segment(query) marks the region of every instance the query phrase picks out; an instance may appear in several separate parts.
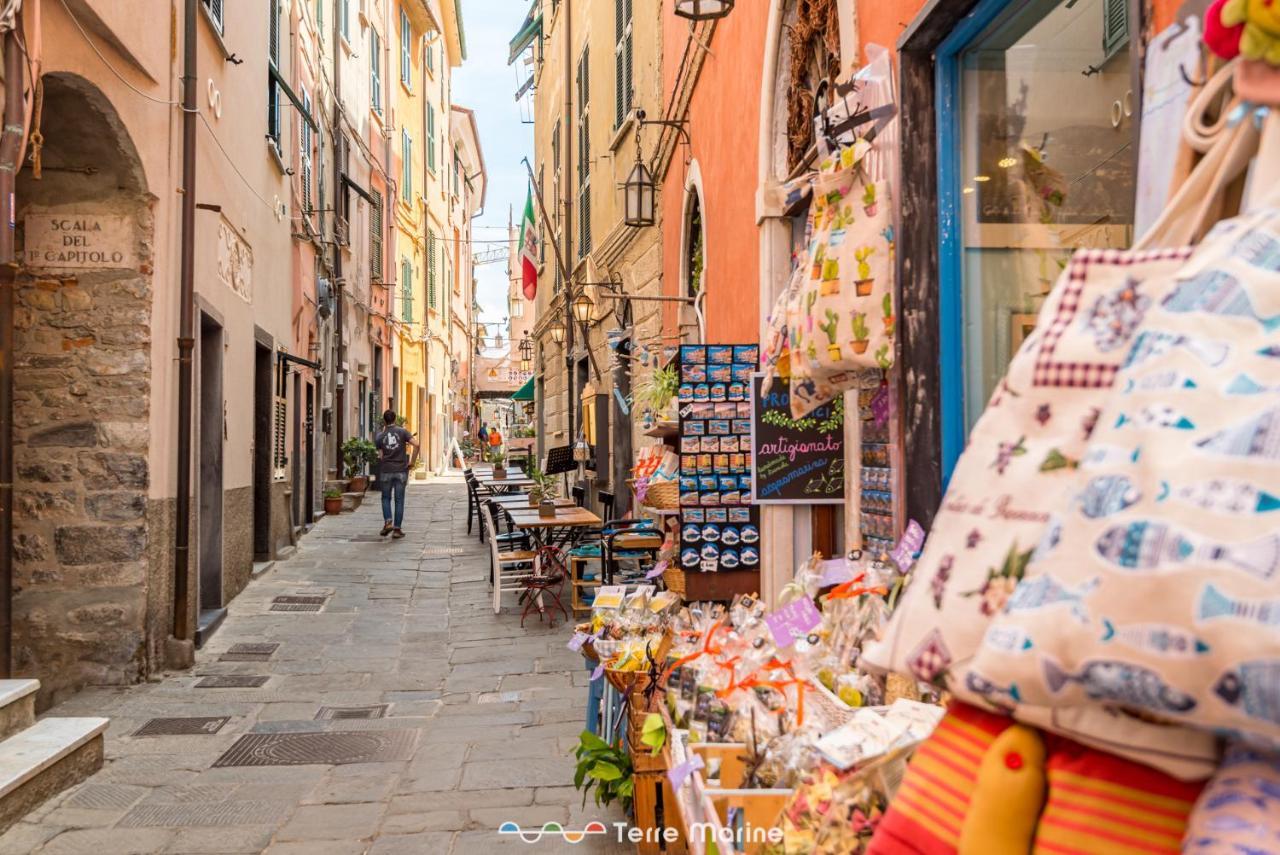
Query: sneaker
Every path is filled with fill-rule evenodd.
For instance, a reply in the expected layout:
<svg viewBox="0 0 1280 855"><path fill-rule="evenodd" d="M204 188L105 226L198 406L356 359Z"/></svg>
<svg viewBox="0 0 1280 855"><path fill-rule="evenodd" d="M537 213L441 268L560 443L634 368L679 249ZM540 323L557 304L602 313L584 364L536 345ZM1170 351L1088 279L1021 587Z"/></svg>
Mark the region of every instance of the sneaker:
<svg viewBox="0 0 1280 855"><path fill-rule="evenodd" d="M393 539L400 539L406 536L400 528L394 528L391 535Z"/></svg>
<svg viewBox="0 0 1280 855"><path fill-rule="evenodd" d="M386 522L382 528L380 532L380 536L385 537L393 531L394 527L392 523Z"/></svg>

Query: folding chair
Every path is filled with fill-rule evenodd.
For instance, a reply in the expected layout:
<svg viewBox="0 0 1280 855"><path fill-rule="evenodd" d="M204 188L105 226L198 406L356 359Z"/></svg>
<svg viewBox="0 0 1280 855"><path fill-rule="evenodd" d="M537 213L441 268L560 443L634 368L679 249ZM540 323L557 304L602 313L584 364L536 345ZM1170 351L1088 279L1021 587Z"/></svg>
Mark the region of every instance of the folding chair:
<svg viewBox="0 0 1280 855"><path fill-rule="evenodd" d="M500 613L502 593L525 591L524 581L535 575L535 563L537 559L537 553L525 550L506 552L500 552L497 538L493 536L496 532L489 506L481 506L481 515L483 523L492 533L489 539L491 562L491 579L493 591L493 609L495 615Z"/></svg>
<svg viewBox="0 0 1280 855"><path fill-rule="evenodd" d="M563 585L568 575L563 551L554 546L545 546L538 550L535 573L521 578L523 588L520 599L525 604L521 616L521 624L523 628L525 619L531 609L537 609L541 621L542 614L547 613L550 619L550 627L555 628L555 610L563 614L566 622L571 619L562 602ZM545 597L550 597L552 601L552 609L545 608Z"/></svg>
<svg viewBox="0 0 1280 855"><path fill-rule="evenodd" d="M478 526L480 517L475 475L471 469L464 470L464 481L467 487L468 501L467 532L469 536L472 532L473 514Z"/></svg>

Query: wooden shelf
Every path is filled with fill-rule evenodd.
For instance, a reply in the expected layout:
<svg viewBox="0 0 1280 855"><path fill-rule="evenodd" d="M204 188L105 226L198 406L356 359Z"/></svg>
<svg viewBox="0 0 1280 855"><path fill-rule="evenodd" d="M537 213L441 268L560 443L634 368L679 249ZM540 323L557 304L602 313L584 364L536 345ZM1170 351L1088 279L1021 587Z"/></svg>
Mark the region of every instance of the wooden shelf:
<svg viewBox="0 0 1280 855"><path fill-rule="evenodd" d="M676 438L679 434L679 426L678 422L670 422L664 421L656 424L654 427L644 431L644 435L652 438L667 439Z"/></svg>

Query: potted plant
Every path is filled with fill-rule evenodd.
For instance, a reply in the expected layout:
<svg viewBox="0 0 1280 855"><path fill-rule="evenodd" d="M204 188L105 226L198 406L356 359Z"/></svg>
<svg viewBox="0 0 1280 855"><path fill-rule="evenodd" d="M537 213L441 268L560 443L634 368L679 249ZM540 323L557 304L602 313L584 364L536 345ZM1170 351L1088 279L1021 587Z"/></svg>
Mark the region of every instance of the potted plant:
<svg viewBox="0 0 1280 855"><path fill-rule="evenodd" d="M852 328L854 339L852 346L854 353L859 354L863 354L867 349L869 341L869 330L866 323L866 314L861 312L855 312L852 317Z"/></svg>
<svg viewBox="0 0 1280 855"><path fill-rule="evenodd" d="M340 514L343 508L343 495L337 488L326 490L324 494L324 508L326 515L336 515Z"/></svg>
<svg viewBox="0 0 1280 855"><path fill-rule="evenodd" d="M877 202L876 185L873 183L868 183L865 188L863 196L863 205L866 215L870 217L875 216L877 211Z"/></svg>
<svg viewBox="0 0 1280 855"><path fill-rule="evenodd" d="M343 455L347 470L348 486L349 491L364 493L367 489L369 480L367 473L369 467L376 463L377 457L377 450L375 445L367 439L352 437L344 442L342 448Z"/></svg>
<svg viewBox="0 0 1280 855"><path fill-rule="evenodd" d="M858 278L855 282L857 296L869 296L873 290L874 281L868 260L874 251L874 247L864 246L854 251L858 269Z"/></svg>
<svg viewBox="0 0 1280 855"><path fill-rule="evenodd" d="M826 322L819 324L819 328L825 332L829 340L828 349L830 359L834 362L840 360L841 355L840 346L836 341L837 333L838 315L829 308L825 310Z"/></svg>
<svg viewBox="0 0 1280 855"><path fill-rule="evenodd" d="M534 482L529 491L530 507L538 507L540 518L554 518L556 514L556 501L558 490L553 477L545 474L535 465L531 464L528 473L530 479Z"/></svg>
<svg viewBox="0 0 1280 855"><path fill-rule="evenodd" d="M661 419L678 393L679 385L679 374L674 364L655 371L650 380L640 383L634 394L634 402L642 409L649 408Z"/></svg>
<svg viewBox="0 0 1280 855"><path fill-rule="evenodd" d="M883 320L884 329L887 336L892 337L895 331L895 320L893 312L892 294L886 292L882 300Z"/></svg>
<svg viewBox="0 0 1280 855"><path fill-rule="evenodd" d="M503 480L507 478L507 471L505 466L506 458L505 452L499 448L495 448L490 453L489 460L493 467L493 476L494 480Z"/></svg>

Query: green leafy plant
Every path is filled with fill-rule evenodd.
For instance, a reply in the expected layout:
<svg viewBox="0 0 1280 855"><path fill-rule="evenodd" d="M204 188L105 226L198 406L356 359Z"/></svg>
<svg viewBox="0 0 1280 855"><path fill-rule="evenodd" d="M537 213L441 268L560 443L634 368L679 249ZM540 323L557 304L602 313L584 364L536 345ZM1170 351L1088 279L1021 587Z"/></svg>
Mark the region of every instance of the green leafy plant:
<svg viewBox="0 0 1280 855"><path fill-rule="evenodd" d="M663 413L677 393L679 386L679 375L675 366L671 365L654 372L651 378L639 384L633 395L634 402L641 407L647 407L657 413Z"/></svg>
<svg viewBox="0 0 1280 855"><path fill-rule="evenodd" d="M587 794L594 788L595 803L599 806L607 806L615 801L619 802L624 811L629 811L634 795L634 775L629 754L621 745L611 745L589 731L583 731L575 755L577 761L574 778L574 787L583 790L583 803L585 807Z"/></svg>
<svg viewBox="0 0 1280 855"><path fill-rule="evenodd" d="M529 463L527 475L533 483L529 490L530 500L537 505L544 501L557 499L558 489L553 476L548 476L534 463Z"/></svg>
<svg viewBox="0 0 1280 855"><path fill-rule="evenodd" d="M487 460L495 467L505 467L506 457L506 453L499 447L494 447L487 453Z"/></svg>
<svg viewBox="0 0 1280 855"><path fill-rule="evenodd" d="M335 488L331 488L324 492L324 499L340 499L343 495L341 491Z"/></svg>
<svg viewBox="0 0 1280 855"><path fill-rule="evenodd" d="M347 470L347 477L352 478L364 474L367 467L377 463L377 449L373 442L363 438L353 437L343 442L342 451Z"/></svg>

